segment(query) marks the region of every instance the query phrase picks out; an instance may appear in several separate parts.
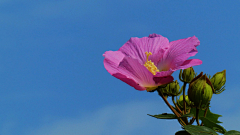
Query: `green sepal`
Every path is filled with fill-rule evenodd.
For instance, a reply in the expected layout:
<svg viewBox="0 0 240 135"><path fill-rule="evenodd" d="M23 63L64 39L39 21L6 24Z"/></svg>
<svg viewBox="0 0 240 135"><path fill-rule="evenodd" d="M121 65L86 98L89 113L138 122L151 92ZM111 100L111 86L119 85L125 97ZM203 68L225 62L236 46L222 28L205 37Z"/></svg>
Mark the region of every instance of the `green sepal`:
<svg viewBox="0 0 240 135"><path fill-rule="evenodd" d="M240 132L239 131L231 130L227 132L223 135L240 135Z"/></svg>
<svg viewBox="0 0 240 135"><path fill-rule="evenodd" d="M154 115L146 114L152 117L154 117L158 119L178 119L178 117L174 114L163 113L163 114Z"/></svg>
<svg viewBox="0 0 240 135"><path fill-rule="evenodd" d="M186 131L192 135L218 135L215 131L207 127L203 126L188 125L185 125L184 128Z"/></svg>
<svg viewBox="0 0 240 135"><path fill-rule="evenodd" d="M219 132L220 133L224 133L222 134L226 133L226 130L221 126L212 121L207 118L203 117L199 117L199 120L200 118L203 123L203 125L212 129L215 131Z"/></svg>
<svg viewBox="0 0 240 135"><path fill-rule="evenodd" d="M223 92L225 89L226 91L225 86L224 86L219 90L215 90L215 93L213 94L219 94Z"/></svg>
<svg viewBox="0 0 240 135"><path fill-rule="evenodd" d="M184 130L183 130L176 132L175 135L191 135L191 134Z"/></svg>

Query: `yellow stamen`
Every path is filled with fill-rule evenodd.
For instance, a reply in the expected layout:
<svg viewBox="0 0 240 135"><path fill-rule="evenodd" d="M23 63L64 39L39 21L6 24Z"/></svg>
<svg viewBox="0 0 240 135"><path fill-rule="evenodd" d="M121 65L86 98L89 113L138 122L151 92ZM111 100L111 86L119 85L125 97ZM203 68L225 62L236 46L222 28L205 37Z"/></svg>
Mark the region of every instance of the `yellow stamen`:
<svg viewBox="0 0 240 135"><path fill-rule="evenodd" d="M152 63L150 59L150 62L148 59L151 54L152 56L152 53L150 52L145 52L146 56L147 56L147 60L144 65L153 75L156 75L156 72L160 72L159 71L156 66L155 66L153 62Z"/></svg>

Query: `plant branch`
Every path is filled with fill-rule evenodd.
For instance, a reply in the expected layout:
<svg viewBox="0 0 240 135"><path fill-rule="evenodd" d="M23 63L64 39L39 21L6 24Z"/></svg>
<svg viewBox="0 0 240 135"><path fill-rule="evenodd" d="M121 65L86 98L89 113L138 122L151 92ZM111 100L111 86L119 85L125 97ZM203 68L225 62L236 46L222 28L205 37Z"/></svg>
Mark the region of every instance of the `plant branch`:
<svg viewBox="0 0 240 135"><path fill-rule="evenodd" d="M199 119L199 110L200 109L196 108L196 121L198 125L199 126L200 126Z"/></svg>
<svg viewBox="0 0 240 135"><path fill-rule="evenodd" d="M205 110L204 115L204 117L206 117L208 109L208 106ZM201 126L203 126L203 122L202 121Z"/></svg>
<svg viewBox="0 0 240 135"><path fill-rule="evenodd" d="M183 111L184 113L182 114L186 114L186 105L185 92L186 84L188 83L184 82L183 89L183 106L184 110Z"/></svg>
<svg viewBox="0 0 240 135"><path fill-rule="evenodd" d="M194 116L190 121L190 125L192 125L196 118Z"/></svg>
<svg viewBox="0 0 240 135"><path fill-rule="evenodd" d="M175 106L182 115L182 112L176 103L174 99L174 96L172 96L172 101Z"/></svg>
<svg viewBox="0 0 240 135"><path fill-rule="evenodd" d="M161 90L157 90L159 94L163 99L164 101L172 111L179 119L180 120L180 124L183 126L187 125L186 124L181 118L178 117L182 116L172 107L164 96Z"/></svg>

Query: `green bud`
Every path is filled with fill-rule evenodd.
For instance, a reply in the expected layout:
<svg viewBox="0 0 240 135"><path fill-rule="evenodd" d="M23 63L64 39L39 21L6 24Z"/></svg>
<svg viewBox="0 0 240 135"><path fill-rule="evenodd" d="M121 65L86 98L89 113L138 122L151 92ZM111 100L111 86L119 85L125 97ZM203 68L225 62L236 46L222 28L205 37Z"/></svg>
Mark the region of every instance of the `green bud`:
<svg viewBox="0 0 240 135"><path fill-rule="evenodd" d="M178 82L176 79L176 81L169 84L169 94L172 96L176 96L180 93L179 92L180 87Z"/></svg>
<svg viewBox="0 0 240 135"><path fill-rule="evenodd" d="M183 70L183 73L181 69L180 72L179 77L181 81L188 83L190 83L195 76L195 73L193 68L191 67L188 68Z"/></svg>
<svg viewBox="0 0 240 135"><path fill-rule="evenodd" d="M198 76L191 81L189 86L188 93L189 98L194 104L194 106L202 108L206 107L210 101L214 92L214 90L212 85L210 81L205 74L204 76L202 72L198 75Z"/></svg>
<svg viewBox="0 0 240 135"><path fill-rule="evenodd" d="M162 91L163 94L167 93L169 88L168 85L170 84L164 84L166 85L162 85L157 88Z"/></svg>
<svg viewBox="0 0 240 135"><path fill-rule="evenodd" d="M226 81L226 70L221 71L223 72L217 72L210 80L212 84L215 91L217 91L221 89L224 85Z"/></svg>
<svg viewBox="0 0 240 135"><path fill-rule="evenodd" d="M164 95L171 96L177 96L179 93L180 95L179 91L180 87L178 81L177 80L174 82L172 82L168 84L164 87L163 87L160 89L163 93Z"/></svg>
<svg viewBox="0 0 240 135"><path fill-rule="evenodd" d="M184 108L183 101L183 95L181 95L178 100L177 102L178 106L182 109ZM188 97L189 96L185 95L186 107L186 109L189 109L191 104L191 102Z"/></svg>

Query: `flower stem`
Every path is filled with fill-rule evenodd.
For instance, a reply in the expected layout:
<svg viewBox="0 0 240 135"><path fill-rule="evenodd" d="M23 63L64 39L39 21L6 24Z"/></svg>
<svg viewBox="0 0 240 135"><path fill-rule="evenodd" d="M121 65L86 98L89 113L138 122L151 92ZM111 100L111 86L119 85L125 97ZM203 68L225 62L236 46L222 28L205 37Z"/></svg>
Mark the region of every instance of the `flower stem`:
<svg viewBox="0 0 240 135"><path fill-rule="evenodd" d="M184 111L183 109L183 114L186 114L186 103L185 92L186 84L188 83L184 82L183 89L183 107ZM184 122L188 124L188 119L187 118L183 119L186 121Z"/></svg>
<svg viewBox="0 0 240 135"><path fill-rule="evenodd" d="M175 115L180 119L177 120L181 121L179 123L183 126L187 125L186 124L181 118L179 118L181 116L169 103L166 98L163 94L161 90L157 90L159 94L163 99L164 101L172 111Z"/></svg>
<svg viewBox="0 0 240 135"><path fill-rule="evenodd" d="M172 96L172 101L177 109L178 109L178 110L182 115L182 112L176 103L174 99L174 96Z"/></svg>
<svg viewBox="0 0 240 135"><path fill-rule="evenodd" d="M190 125L192 125L196 118L194 116L190 121Z"/></svg>
<svg viewBox="0 0 240 135"><path fill-rule="evenodd" d="M206 117L208 109L208 106L205 110L204 115L204 117ZM203 122L202 121L201 126L203 126Z"/></svg>
<svg viewBox="0 0 240 135"><path fill-rule="evenodd" d="M199 119L199 110L200 109L196 108L196 121L198 125L199 126L200 126Z"/></svg>
<svg viewBox="0 0 240 135"><path fill-rule="evenodd" d="M186 105L185 92L186 84L188 83L184 82L183 89L183 103L184 111L183 109L184 113L182 114L186 114Z"/></svg>
<svg viewBox="0 0 240 135"><path fill-rule="evenodd" d="M205 110L204 115L204 117L206 117L208 109L208 106Z"/></svg>

